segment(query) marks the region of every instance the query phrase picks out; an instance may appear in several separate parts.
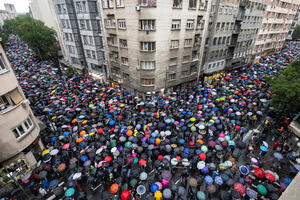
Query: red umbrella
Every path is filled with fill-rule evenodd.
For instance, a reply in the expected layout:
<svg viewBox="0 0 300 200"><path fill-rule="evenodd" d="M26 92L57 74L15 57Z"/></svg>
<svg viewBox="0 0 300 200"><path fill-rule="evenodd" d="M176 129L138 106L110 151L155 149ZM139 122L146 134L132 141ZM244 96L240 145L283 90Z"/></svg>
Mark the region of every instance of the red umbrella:
<svg viewBox="0 0 300 200"><path fill-rule="evenodd" d="M234 190L235 190L241 194L243 194L241 195L245 194L245 188L241 183L237 182L234 184Z"/></svg>
<svg viewBox="0 0 300 200"><path fill-rule="evenodd" d="M130 156L126 158L126 163L129 164L133 163L134 159L132 156Z"/></svg>
<svg viewBox="0 0 300 200"><path fill-rule="evenodd" d="M97 131L98 134L102 134L103 133L103 129L101 128L100 127Z"/></svg>
<svg viewBox="0 0 300 200"><path fill-rule="evenodd" d="M68 143L64 145L63 144L62 149L69 149L70 143Z"/></svg>
<svg viewBox="0 0 300 200"><path fill-rule="evenodd" d="M238 126L235 126L236 131L237 130L240 130L241 128L241 127L237 125Z"/></svg>
<svg viewBox="0 0 300 200"><path fill-rule="evenodd" d="M143 159L140 159L139 161L139 165L143 166L146 165L147 161Z"/></svg>
<svg viewBox="0 0 300 200"><path fill-rule="evenodd" d="M206 155L204 153L200 153L199 156L200 159L205 160L206 159Z"/></svg>
<svg viewBox="0 0 300 200"><path fill-rule="evenodd" d="M269 173L265 173L266 180L267 179L273 182L274 182L276 178L275 177L273 174Z"/></svg>
<svg viewBox="0 0 300 200"><path fill-rule="evenodd" d="M260 168L254 168L253 172L255 176L259 178L263 178L264 176L264 170Z"/></svg>
<svg viewBox="0 0 300 200"><path fill-rule="evenodd" d="M109 162L113 159L112 158L111 156L106 156L104 159L104 161Z"/></svg>
<svg viewBox="0 0 300 200"><path fill-rule="evenodd" d="M158 160L161 160L159 161L163 160L164 157L161 155L159 155L158 158Z"/></svg>
<svg viewBox="0 0 300 200"><path fill-rule="evenodd" d="M130 191L128 190L124 190L121 194L121 199L124 200L128 200L130 196Z"/></svg>

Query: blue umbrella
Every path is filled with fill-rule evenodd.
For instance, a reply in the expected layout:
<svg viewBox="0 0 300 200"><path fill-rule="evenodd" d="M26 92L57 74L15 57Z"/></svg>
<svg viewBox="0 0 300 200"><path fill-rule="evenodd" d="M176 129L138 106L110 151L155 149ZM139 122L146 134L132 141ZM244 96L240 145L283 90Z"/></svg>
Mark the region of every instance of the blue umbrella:
<svg viewBox="0 0 300 200"><path fill-rule="evenodd" d="M52 180L49 184L49 188L53 189L54 188L58 185L58 181L59 180L56 179Z"/></svg>
<svg viewBox="0 0 300 200"><path fill-rule="evenodd" d="M63 136L67 136L71 133L67 131L63 133Z"/></svg>
<svg viewBox="0 0 300 200"><path fill-rule="evenodd" d="M204 174L206 174L210 171L209 170L208 166L205 166L202 170L201 168L201 172Z"/></svg>
<svg viewBox="0 0 300 200"><path fill-rule="evenodd" d="M182 144L186 143L185 142L185 140L181 138L180 140L179 138L179 143Z"/></svg>
<svg viewBox="0 0 300 200"><path fill-rule="evenodd" d="M283 155L282 154L278 152L274 152L273 156L278 159L280 160L283 159Z"/></svg>
<svg viewBox="0 0 300 200"><path fill-rule="evenodd" d="M86 141L82 141L84 142L79 143L79 145L81 148L85 148L86 147L88 143Z"/></svg>
<svg viewBox="0 0 300 200"><path fill-rule="evenodd" d="M159 186L156 184L152 184L150 189L152 189L150 190L154 193L159 190Z"/></svg>
<svg viewBox="0 0 300 200"><path fill-rule="evenodd" d="M246 190L246 194L251 198L256 199L258 194L257 193L257 192L251 189L247 188Z"/></svg>
<svg viewBox="0 0 300 200"><path fill-rule="evenodd" d="M212 184L213 182L213 181L212 177L207 175L206 177L205 175L205 182L208 184Z"/></svg>
<svg viewBox="0 0 300 200"><path fill-rule="evenodd" d="M82 161L84 162L88 160L88 157L86 155L82 155L81 158Z"/></svg>
<svg viewBox="0 0 300 200"><path fill-rule="evenodd" d="M225 183L227 181L230 179L228 175L226 174L222 174L221 177Z"/></svg>
<svg viewBox="0 0 300 200"><path fill-rule="evenodd" d="M242 165L244 166L240 166L239 171L240 169L241 174L246 175L249 173L249 170L246 166Z"/></svg>
<svg viewBox="0 0 300 200"><path fill-rule="evenodd" d="M291 153L289 153L287 154L290 159L295 161L296 160L295 156Z"/></svg>
<svg viewBox="0 0 300 200"><path fill-rule="evenodd" d="M55 136L50 139L51 142L55 142L57 139L57 137Z"/></svg>
<svg viewBox="0 0 300 200"><path fill-rule="evenodd" d="M43 188L48 188L49 186L49 182L46 180L42 180L42 184Z"/></svg>
<svg viewBox="0 0 300 200"><path fill-rule="evenodd" d="M115 121L114 120L110 120L109 123L109 125L113 126L114 124L115 126Z"/></svg>
<svg viewBox="0 0 300 200"><path fill-rule="evenodd" d="M81 115L77 118L82 119L86 118L85 117L84 115Z"/></svg>
<svg viewBox="0 0 300 200"><path fill-rule="evenodd" d="M292 179L287 177L288 178L284 178L283 181L286 185L289 185L292 181Z"/></svg>
<svg viewBox="0 0 300 200"><path fill-rule="evenodd" d="M168 124L171 123L171 119L167 118L169 119L167 119L164 121Z"/></svg>
<svg viewBox="0 0 300 200"><path fill-rule="evenodd" d="M244 185L246 184L245 180L243 178L239 177L238 182Z"/></svg>
<svg viewBox="0 0 300 200"><path fill-rule="evenodd" d="M269 149L265 146L264 145L260 146L260 149L265 152L269 151L267 150Z"/></svg>
<svg viewBox="0 0 300 200"><path fill-rule="evenodd" d="M221 185L223 184L223 178L222 180L221 176L216 176L215 179L216 184Z"/></svg>

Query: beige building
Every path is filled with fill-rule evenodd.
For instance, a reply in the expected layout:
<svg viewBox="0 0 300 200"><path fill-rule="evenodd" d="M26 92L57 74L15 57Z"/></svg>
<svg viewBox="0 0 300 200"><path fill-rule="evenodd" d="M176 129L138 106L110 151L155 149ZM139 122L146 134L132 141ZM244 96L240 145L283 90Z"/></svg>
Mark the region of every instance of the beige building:
<svg viewBox="0 0 300 200"><path fill-rule="evenodd" d="M112 82L118 84L123 88L134 88L130 91L140 94L145 94L149 95L180 84L186 82L196 80L200 73L204 47L208 24L209 11L211 6L211 1L203 0L172 0L168 1L164 0L99 0L101 4L102 15L109 69L109 77Z"/></svg>
<svg viewBox="0 0 300 200"><path fill-rule="evenodd" d="M265 12L264 17L259 30L253 50L252 54L254 59L256 55L257 56L261 56L272 53L272 52L281 50L284 44L291 26L295 17L298 7L300 3L300 0L268 0L268 4Z"/></svg>
<svg viewBox="0 0 300 200"><path fill-rule="evenodd" d="M29 101L25 97L20 87L8 60L7 59L1 45L0 46L0 120L0 162L2 166L11 163L20 159L25 159L32 167L36 162L35 158L41 150L42 144L39 139L39 135L40 129L36 119L33 114L29 105Z"/></svg>
<svg viewBox="0 0 300 200"><path fill-rule="evenodd" d="M63 34L60 28L55 11L54 5L52 1L53 0L31 0L29 4L31 16L35 19L40 20L45 23L46 26L55 30L57 34L57 38L59 42L61 49L61 54L66 62L69 62L69 56L68 52L66 48L66 45L63 39Z"/></svg>

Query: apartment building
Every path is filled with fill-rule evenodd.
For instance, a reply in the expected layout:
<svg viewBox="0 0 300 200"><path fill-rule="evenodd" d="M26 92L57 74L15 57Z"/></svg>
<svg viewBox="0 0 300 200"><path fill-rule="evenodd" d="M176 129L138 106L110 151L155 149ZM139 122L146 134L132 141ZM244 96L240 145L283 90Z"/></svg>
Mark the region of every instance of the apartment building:
<svg viewBox="0 0 300 200"><path fill-rule="evenodd" d="M78 73L87 73L94 74L106 80L106 63L105 48L101 23L101 17L98 1L96 0L83 0L79 1L71 0L53 0L56 12L67 50L70 58L70 62L73 68L74 66Z"/></svg>
<svg viewBox="0 0 300 200"><path fill-rule="evenodd" d="M257 56L265 55L281 50L288 35L288 33L295 17L300 1L298 0L268 0L268 4L265 12L263 20L261 24L252 54L252 60Z"/></svg>
<svg viewBox="0 0 300 200"><path fill-rule="evenodd" d="M300 25L300 2L299 2L296 14L293 21L289 31L288 34L287 39L291 40L292 38L293 33L297 25Z"/></svg>
<svg viewBox="0 0 300 200"><path fill-rule="evenodd" d="M29 165L34 166L43 146L39 138L40 129L36 119L33 114L29 105L29 101L25 97L20 87L8 60L5 55L5 52L0 44L0 85L1 83L0 92L0 133L1 137L0 144L0 164L3 166L16 162L20 159L26 160Z"/></svg>
<svg viewBox="0 0 300 200"><path fill-rule="evenodd" d="M211 1L205 0L172 0L168 1L164 0L100 0L101 4L105 38L107 43L107 52L109 68L110 81L121 86L122 88L126 88L137 94L144 94L149 95L155 92L160 91L164 92L165 89L190 81L196 80L200 73L205 40L208 24L208 20Z"/></svg>
<svg viewBox="0 0 300 200"><path fill-rule="evenodd" d="M260 24L263 18L264 11L268 0L229 0L231 1L213 0L210 12L210 18L208 31L209 33L207 38L206 38L204 62L203 69L204 67L204 73L207 74L217 71L241 66L248 62L251 55L252 50Z"/></svg>

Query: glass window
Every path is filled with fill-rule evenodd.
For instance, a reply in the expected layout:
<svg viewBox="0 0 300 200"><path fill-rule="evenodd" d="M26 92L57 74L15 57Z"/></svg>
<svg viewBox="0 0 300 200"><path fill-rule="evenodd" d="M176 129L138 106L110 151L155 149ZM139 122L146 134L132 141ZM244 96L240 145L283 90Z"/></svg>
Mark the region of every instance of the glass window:
<svg viewBox="0 0 300 200"><path fill-rule="evenodd" d="M121 57L121 60L122 64L128 66L128 58L125 57Z"/></svg>
<svg viewBox="0 0 300 200"><path fill-rule="evenodd" d="M140 64L142 70L154 70L155 68L155 61L141 61Z"/></svg>
<svg viewBox="0 0 300 200"><path fill-rule="evenodd" d="M143 51L155 51L155 42L141 42L140 45L140 50Z"/></svg>
<svg viewBox="0 0 300 200"><path fill-rule="evenodd" d="M140 30L155 30L155 20L140 20Z"/></svg>
<svg viewBox="0 0 300 200"><path fill-rule="evenodd" d="M126 29L126 23L125 19L119 19L118 21L118 25L119 29Z"/></svg>
<svg viewBox="0 0 300 200"><path fill-rule="evenodd" d="M121 39L120 40L120 47L123 48L127 48L127 40Z"/></svg>
<svg viewBox="0 0 300 200"><path fill-rule="evenodd" d="M171 47L169 48L174 49L180 48L179 47L179 40L171 40Z"/></svg>
<svg viewBox="0 0 300 200"><path fill-rule="evenodd" d="M146 85L154 85L155 81L155 79L150 79L142 78L141 80L141 84Z"/></svg>
<svg viewBox="0 0 300 200"><path fill-rule="evenodd" d="M5 64L3 56L4 55L0 54L0 73L4 72L8 70L6 63Z"/></svg>
<svg viewBox="0 0 300 200"><path fill-rule="evenodd" d="M184 47L191 47L192 45L192 39L185 39L184 43Z"/></svg>
<svg viewBox="0 0 300 200"><path fill-rule="evenodd" d="M180 28L180 20L172 20L172 22L171 29L174 30L179 30Z"/></svg>
<svg viewBox="0 0 300 200"><path fill-rule="evenodd" d="M194 27L194 20L187 20L186 29L193 29Z"/></svg>
<svg viewBox="0 0 300 200"><path fill-rule="evenodd" d="M173 0L173 8L182 8L182 0Z"/></svg>

